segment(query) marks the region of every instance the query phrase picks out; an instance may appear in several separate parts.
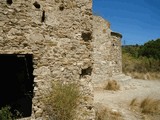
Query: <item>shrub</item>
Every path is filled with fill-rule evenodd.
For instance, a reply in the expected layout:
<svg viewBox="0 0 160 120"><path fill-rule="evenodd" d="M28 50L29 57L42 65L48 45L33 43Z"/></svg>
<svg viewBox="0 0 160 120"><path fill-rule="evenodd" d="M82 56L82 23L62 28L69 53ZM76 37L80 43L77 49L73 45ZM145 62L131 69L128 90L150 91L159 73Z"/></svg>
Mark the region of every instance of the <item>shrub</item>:
<svg viewBox="0 0 160 120"><path fill-rule="evenodd" d="M160 66L160 60L158 60L151 58L143 57L135 58L129 54L127 53L123 53L123 61L122 59L123 63L122 68L124 73L128 75L130 75L134 78L143 79L160 79L159 73L160 69L159 64Z"/></svg>
<svg viewBox="0 0 160 120"><path fill-rule="evenodd" d="M55 84L53 84L51 92L46 96L48 97L44 100L45 108L46 112L49 117L50 120L73 120L75 114L75 110L78 104L78 102L80 98L80 92L77 84L73 83L64 84L59 82Z"/></svg>
<svg viewBox="0 0 160 120"><path fill-rule="evenodd" d="M10 111L10 107L8 106L4 107L2 107L0 111L0 120L14 120L12 118L13 116L11 112Z"/></svg>
<svg viewBox="0 0 160 120"><path fill-rule="evenodd" d="M109 80L111 81L108 81L108 83L106 87L103 89L108 90L114 90L115 91L120 89L120 87L117 82L118 81L113 80Z"/></svg>
<svg viewBox="0 0 160 120"><path fill-rule="evenodd" d="M22 116L19 111L15 110L14 109L14 113L11 112L11 107L9 106L5 106L7 107L2 107L0 111L0 120L16 120L16 118L21 118Z"/></svg>
<svg viewBox="0 0 160 120"><path fill-rule="evenodd" d="M122 49L122 62L123 60L122 68L124 73L130 75L134 78L143 79L160 79L160 77L158 75L160 71L160 48L159 50L160 44L160 39L156 39L158 40L153 40L149 41L143 45L139 46L140 45L131 45L123 46ZM145 75L148 74L147 76Z"/></svg>

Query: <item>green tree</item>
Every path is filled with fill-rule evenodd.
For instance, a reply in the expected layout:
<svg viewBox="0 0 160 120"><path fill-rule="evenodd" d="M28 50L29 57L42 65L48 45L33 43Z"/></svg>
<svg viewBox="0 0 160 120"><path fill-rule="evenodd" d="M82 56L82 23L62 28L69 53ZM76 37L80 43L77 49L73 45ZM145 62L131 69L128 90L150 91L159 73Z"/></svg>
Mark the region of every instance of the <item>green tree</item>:
<svg viewBox="0 0 160 120"><path fill-rule="evenodd" d="M160 38L156 40L147 41L149 42L146 43L141 47L140 48L138 51L138 56L144 56L149 58L160 59Z"/></svg>

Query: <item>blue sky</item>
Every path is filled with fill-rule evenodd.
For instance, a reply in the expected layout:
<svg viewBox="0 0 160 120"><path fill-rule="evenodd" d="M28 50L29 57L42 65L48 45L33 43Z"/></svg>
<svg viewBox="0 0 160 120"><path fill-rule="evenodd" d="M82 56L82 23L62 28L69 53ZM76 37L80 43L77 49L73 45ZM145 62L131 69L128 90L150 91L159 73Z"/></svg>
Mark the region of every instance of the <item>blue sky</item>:
<svg viewBox="0 0 160 120"><path fill-rule="evenodd" d="M93 0L93 13L96 15L101 16L105 19L109 21L111 24L111 28L113 31L121 33L123 36L122 40L122 44L124 44L124 40L126 45L133 45L137 44L141 45L150 40L160 38L160 0Z"/></svg>

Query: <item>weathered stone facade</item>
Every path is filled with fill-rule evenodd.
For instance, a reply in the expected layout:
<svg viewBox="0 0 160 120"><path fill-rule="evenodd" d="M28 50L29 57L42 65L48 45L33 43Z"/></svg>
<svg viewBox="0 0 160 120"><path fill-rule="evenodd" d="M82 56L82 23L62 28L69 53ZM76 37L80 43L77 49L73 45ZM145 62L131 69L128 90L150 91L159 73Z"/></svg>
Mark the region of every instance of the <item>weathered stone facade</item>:
<svg viewBox="0 0 160 120"><path fill-rule="evenodd" d="M121 41L122 35L118 33L114 32L111 32L111 35L112 45L111 49L112 53L111 51L112 57L112 76L120 74L122 74L122 56L121 45Z"/></svg>
<svg viewBox="0 0 160 120"><path fill-rule="evenodd" d="M51 82L55 81L72 82L78 82L84 99L82 99L80 104L77 110L77 116L74 120L94 120L95 116L93 105L93 96L92 81L96 84L107 80L114 75L120 74L122 72L121 53L121 35L110 30L110 23L100 17L92 16L92 0L36 0L0 0L0 54L29 54L33 56L33 61L34 89L34 94L32 108L32 114L30 118L26 118L29 120L45 120L45 112L43 108L44 106L41 100L45 91L47 91L51 86Z"/></svg>
<svg viewBox="0 0 160 120"><path fill-rule="evenodd" d="M87 98L87 99L82 100L80 105L78 109L78 114L76 120L94 120L94 111L92 101L93 103L93 96L91 78L90 73L83 75L82 71L88 68L92 69L92 63L91 55L92 49L91 45L92 35L92 23L90 22L92 19L92 0L36 0L39 5L35 6L35 0L1 0L0 3L0 54L29 54L33 55L33 65L34 69L33 73L34 77L34 85L35 83L34 92L32 116L28 119L45 120L43 108L43 104L41 100L45 90L49 89L51 81L62 81L67 82L78 81L80 85L83 96Z"/></svg>
<svg viewBox="0 0 160 120"><path fill-rule="evenodd" d="M122 72L121 49L121 40L122 36L118 33L112 32L112 30L110 28L110 23L102 18L98 16L93 16L93 22L92 20L93 28L93 43L92 41L93 48L93 52L92 54L94 62L93 66L92 77L93 82L95 85L96 86L99 84L103 83L104 81L109 80L112 76L123 73Z"/></svg>

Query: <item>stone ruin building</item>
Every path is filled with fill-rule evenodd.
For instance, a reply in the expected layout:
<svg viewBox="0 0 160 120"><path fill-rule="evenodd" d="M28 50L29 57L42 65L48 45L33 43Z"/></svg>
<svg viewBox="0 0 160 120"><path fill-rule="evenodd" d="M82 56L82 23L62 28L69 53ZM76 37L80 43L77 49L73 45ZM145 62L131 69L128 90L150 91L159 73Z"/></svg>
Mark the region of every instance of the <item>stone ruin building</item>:
<svg viewBox="0 0 160 120"><path fill-rule="evenodd" d="M92 29L92 25L90 21L92 20L92 0L71 0L73 1L65 0L1 0L0 3L0 53L1 73L3 73L3 77L5 80L1 80L0 87L2 93L0 98L5 98L9 99L13 95L15 96L16 91L20 91L20 88L15 86L19 83L21 87L25 87L25 93L29 94L34 97L32 99L25 95L21 102L18 95L15 99L19 100L19 105L25 107L21 109L26 117L30 116L34 119L40 119L44 120L43 116L43 105L40 100L42 95L45 90L49 88L51 81L66 81L64 82L78 81L81 86L81 90L84 96L88 97L87 101L82 101L81 105L79 109L78 119L82 120L93 119L94 115L94 111L92 108L93 95L92 93L90 72L84 72L88 69L92 68L91 51ZM24 74L24 76L20 76L18 78L12 73L19 74ZM5 89L9 88L9 92L4 94ZM0 105L5 104L6 100L2 100ZM8 69L7 71L3 71L2 69ZM15 79L16 77L17 81L10 81ZM25 76L26 69L28 71ZM83 113L89 113L84 115ZM7 94L8 97L4 96ZM20 81L24 77L24 79ZM26 112L26 108L28 111Z"/></svg>
<svg viewBox="0 0 160 120"><path fill-rule="evenodd" d="M95 86L102 83L102 84L107 80L116 75L118 75L122 73L122 62L121 45L121 41L122 35L118 33L114 32L110 29L110 23L102 18L98 16L93 16L93 22L92 20L93 28L93 40L92 44L93 48L92 57L94 61L93 66L92 76L92 80Z"/></svg>
<svg viewBox="0 0 160 120"><path fill-rule="evenodd" d="M95 114L93 104L93 89L92 80L94 84L106 80L113 75L118 74L122 72L121 55L121 42L120 44L121 35L110 30L108 22L99 17L92 16L92 0L1 0L0 3L0 72L1 76L0 87L0 108L7 104L13 102L21 107L20 111L24 113L23 116L29 120L45 120L45 112L43 108L44 106L41 98L46 90L48 90L51 86L51 82L58 81L62 81L66 83L71 82L78 82L82 94L84 98L78 108L76 120L95 120Z"/></svg>

